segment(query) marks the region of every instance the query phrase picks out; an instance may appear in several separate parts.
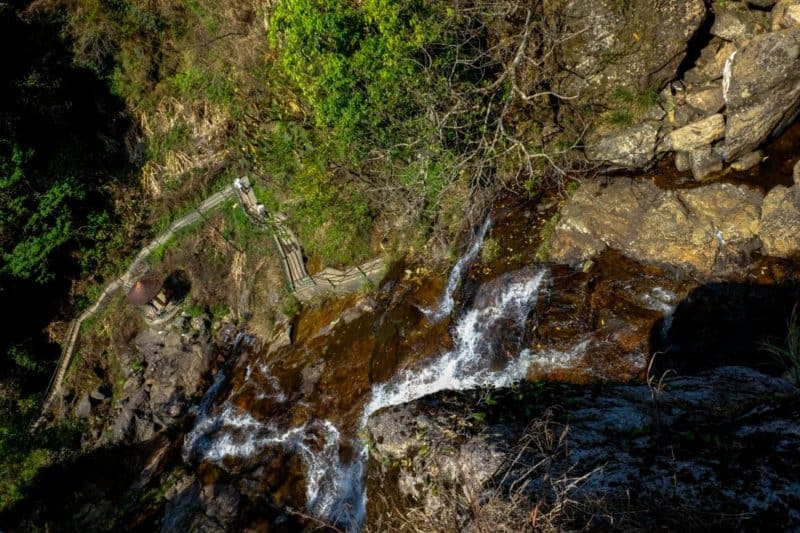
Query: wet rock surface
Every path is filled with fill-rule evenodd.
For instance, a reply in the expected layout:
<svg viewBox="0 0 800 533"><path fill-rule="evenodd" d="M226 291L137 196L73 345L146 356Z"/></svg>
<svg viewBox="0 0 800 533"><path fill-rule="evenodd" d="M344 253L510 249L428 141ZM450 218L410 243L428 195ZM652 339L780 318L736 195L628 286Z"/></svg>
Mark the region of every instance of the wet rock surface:
<svg viewBox="0 0 800 533"><path fill-rule="evenodd" d="M367 426L371 444L371 484L401 495L393 503L396 512L415 508L423 515L462 505L459 517L462 530L480 529L481 514L498 509L517 516L498 516L497 528L528 519L535 507L543 518L553 506L574 501L573 514L562 508L563 527L576 526L592 516L618 528L685 526L687 520L702 517L706 527L796 527L800 522L800 477L793 465L798 461L800 392L792 383L742 367L724 367L702 375L657 381L653 389L644 385L574 388L555 385L534 390L524 388L486 393L442 394L375 413ZM375 513L369 519L376 522L382 518Z"/></svg>

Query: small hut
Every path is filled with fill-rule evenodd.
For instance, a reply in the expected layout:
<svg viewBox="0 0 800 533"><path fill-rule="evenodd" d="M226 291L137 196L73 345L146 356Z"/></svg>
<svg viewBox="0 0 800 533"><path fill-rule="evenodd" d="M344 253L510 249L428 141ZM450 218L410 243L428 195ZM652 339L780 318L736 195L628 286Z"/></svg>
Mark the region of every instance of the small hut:
<svg viewBox="0 0 800 533"><path fill-rule="evenodd" d="M164 311L168 303L168 300L163 290L163 282L160 276L156 272L151 272L146 274L135 283L128 293L127 300L131 305L140 306L148 308L148 313L152 316L158 316Z"/></svg>

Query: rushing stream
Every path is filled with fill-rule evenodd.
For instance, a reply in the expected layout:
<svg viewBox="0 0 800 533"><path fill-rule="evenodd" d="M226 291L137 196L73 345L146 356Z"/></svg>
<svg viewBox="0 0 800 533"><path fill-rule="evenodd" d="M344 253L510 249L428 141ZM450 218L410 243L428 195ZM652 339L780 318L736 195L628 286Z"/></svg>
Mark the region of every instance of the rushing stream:
<svg viewBox="0 0 800 533"><path fill-rule="evenodd" d="M487 217L475 236L472 243L465 254L459 258L450 273L447 284L436 308L432 309L424 309L423 311L430 320L435 321L440 320L451 313L455 304L454 295L456 290L461 283L466 270L475 259L482 246L485 236L492 223L490 217Z"/></svg>
<svg viewBox="0 0 800 533"><path fill-rule="evenodd" d="M526 327L548 274L545 268L525 268L503 275L479 288L471 308L465 311L451 328L452 348L397 372L389 381L374 384L362 398L360 417L349 427L339 425L324 414L317 416L313 413L320 408L283 390L267 363L249 361L240 389L258 384L255 400L270 407L251 412L237 404L234 391L214 408L209 407L226 379L221 372L202 402L195 425L184 441L184 458L190 462L208 461L227 469L232 460L261 457L271 449L301 457L304 466L306 511L350 531L358 531L364 519L367 497L364 481L368 451L358 436L371 414L380 409L410 401L443 390L462 390L486 386L496 387L507 386L525 377L529 365L536 356L531 350L521 348L526 332ZM450 314L454 306L454 293L467 269L478 253L483 238L490 224L487 219L465 255L457 262L437 309L424 313L432 323ZM297 406L311 413L300 423L284 414Z"/></svg>

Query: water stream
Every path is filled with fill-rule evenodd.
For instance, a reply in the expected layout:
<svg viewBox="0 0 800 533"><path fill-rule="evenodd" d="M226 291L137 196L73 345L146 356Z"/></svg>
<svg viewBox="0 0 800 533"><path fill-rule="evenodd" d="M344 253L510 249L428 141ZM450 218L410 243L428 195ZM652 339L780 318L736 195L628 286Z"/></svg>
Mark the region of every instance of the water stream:
<svg viewBox="0 0 800 533"><path fill-rule="evenodd" d="M485 236L492 223L491 218L488 216L479 229L466 253L461 257L458 260L451 271L444 291L435 309L424 309L423 311L430 320L435 322L440 320L451 313L455 304L454 293L461 284L465 271L475 259L482 246Z"/></svg>
<svg viewBox="0 0 800 533"><path fill-rule="evenodd" d="M322 414L315 416L313 411L322 409L282 389L267 364L250 362L246 370L243 388L257 382L262 389L255 396L270 401L269 415L252 414L237 404L233 393L213 409L209 407L224 377L218 377L201 405L195 426L184 440L184 458L190 462L210 461L224 468L232 459L258 457L272 449L299 456L304 465L306 511L349 531L358 531L364 521L367 497L364 481L368 452L358 435L365 426L370 415L380 409L408 402L442 390L464 390L479 387L503 387L523 379L536 354L522 347L531 315L548 274L545 268L525 268L501 276L479 288L472 306L451 328L452 348L397 373L386 382L374 384L362 398L363 407L355 427L341 427ZM431 321L449 315L454 305L454 293L469 263L475 258L490 223L487 219L469 250L456 264L437 308L428 314ZM312 414L300 423L281 414L289 411L299 403Z"/></svg>

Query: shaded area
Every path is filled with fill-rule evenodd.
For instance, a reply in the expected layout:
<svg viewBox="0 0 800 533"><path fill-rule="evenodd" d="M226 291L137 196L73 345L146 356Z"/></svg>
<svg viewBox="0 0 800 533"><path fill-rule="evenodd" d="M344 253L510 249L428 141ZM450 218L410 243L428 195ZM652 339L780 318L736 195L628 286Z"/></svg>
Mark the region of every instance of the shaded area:
<svg viewBox="0 0 800 533"><path fill-rule="evenodd" d="M182 270L176 270L168 275L164 281L163 288L168 300L176 303L180 302L190 293L191 287L191 283L188 273Z"/></svg>
<svg viewBox="0 0 800 533"><path fill-rule="evenodd" d="M74 66L70 45L62 37L62 21L59 14L46 12L24 12L31 2L18 0L0 5L0 43L7 52L0 61L3 77L0 83L0 158L5 167L16 151L24 155L16 168L24 174L17 183L5 181L0 194L0 212L12 218L4 220L1 234L0 305L14 312L8 313L0 339L0 349L5 355L12 349L23 350L37 364L24 367L4 356L0 368L5 376L16 375L21 378L24 392L42 389L50 375L47 371L31 371L31 367L49 370L49 363L58 355L58 348L43 337L42 331L62 310L69 301L70 284L83 268L94 268L101 259L100 247L113 240L113 201L106 186L110 182L123 183L131 166L126 145L126 136L132 125L123 102L112 94L106 82L89 70ZM27 253L36 256L43 249L32 245L26 252L14 251L15 245L26 242L41 243L48 251L44 261L28 261L37 273L27 280L12 274L27 268L21 260ZM35 276L44 273L46 279L36 283Z"/></svg>
<svg viewBox="0 0 800 533"><path fill-rule="evenodd" d="M572 386L555 383L526 383L509 389L440 393L375 413L365 429L370 446L368 530L400 531L410 524L421 531L436 531L445 523L455 530L501 531L576 530L765 530L795 528L800 524L797 463L799 392L791 383L744 367L724 367L696 376L670 377L655 397L645 384Z"/></svg>
<svg viewBox="0 0 800 533"><path fill-rule="evenodd" d="M671 368L681 374L689 374L711 369L726 364L738 364L773 373L781 372L773 358L762 349L763 342L783 343L787 333L787 324L794 308L800 301L800 282L792 280L769 285L754 283L716 282L701 286L692 291L677 307L665 336L663 320L653 328L651 335L652 352L659 352L654 368L658 375Z"/></svg>

